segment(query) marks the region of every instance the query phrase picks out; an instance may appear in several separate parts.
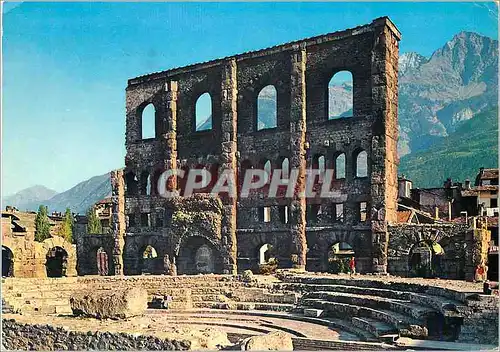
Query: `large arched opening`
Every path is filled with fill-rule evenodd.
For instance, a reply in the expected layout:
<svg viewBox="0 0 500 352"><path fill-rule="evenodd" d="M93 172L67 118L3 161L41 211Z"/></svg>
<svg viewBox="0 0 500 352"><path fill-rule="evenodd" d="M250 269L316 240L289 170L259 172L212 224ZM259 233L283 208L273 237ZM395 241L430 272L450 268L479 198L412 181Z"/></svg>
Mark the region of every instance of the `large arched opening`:
<svg viewBox="0 0 500 352"><path fill-rule="evenodd" d="M12 277L13 275L14 259L13 252L7 247L6 246L2 246L2 277Z"/></svg>
<svg viewBox="0 0 500 352"><path fill-rule="evenodd" d="M222 273L222 260L219 251L206 239L200 236L193 236L184 241L179 250L177 261L177 271L179 275L186 274L188 275L193 274L197 274Z"/></svg>
<svg viewBox="0 0 500 352"><path fill-rule="evenodd" d="M47 252L46 259L46 265L45 263L46 269L47 277L61 277L66 276L66 272L68 261L68 254L64 248L57 246L52 248Z"/></svg>
<svg viewBox="0 0 500 352"><path fill-rule="evenodd" d="M441 245L435 241L428 240L415 243L410 250L408 262L409 274L416 277L432 278L437 276L442 270L443 260L445 252Z"/></svg>
<svg viewBox="0 0 500 352"><path fill-rule="evenodd" d="M349 243L343 242L337 242L332 245L328 248L327 259L327 271L335 274L342 273L349 273L349 262L351 258L355 257L355 251Z"/></svg>
<svg viewBox="0 0 500 352"><path fill-rule="evenodd" d="M257 130L260 130L272 128L277 128L277 93L276 88L272 85L267 85L259 92L257 100Z"/></svg>
<svg viewBox="0 0 500 352"><path fill-rule="evenodd" d="M161 274L163 271L163 259L159 258L156 250L152 245L148 245L139 253L141 254L140 259L139 267L141 274Z"/></svg>
<svg viewBox="0 0 500 352"><path fill-rule="evenodd" d="M328 98L326 106L328 107L327 115L329 120L334 119L353 116L353 77L351 72L343 70L338 72L333 75L328 84Z"/></svg>

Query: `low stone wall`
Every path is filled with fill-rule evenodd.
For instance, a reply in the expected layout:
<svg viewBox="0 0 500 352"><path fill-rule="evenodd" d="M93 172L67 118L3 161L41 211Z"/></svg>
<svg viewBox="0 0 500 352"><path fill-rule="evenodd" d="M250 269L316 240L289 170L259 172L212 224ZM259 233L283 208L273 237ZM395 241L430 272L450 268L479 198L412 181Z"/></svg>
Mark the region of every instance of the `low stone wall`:
<svg viewBox="0 0 500 352"><path fill-rule="evenodd" d="M139 335L135 334L102 332L90 332L84 333L71 331L58 327L53 327L49 325L39 325L21 324L13 320L2 319L2 339L3 349L10 350L41 350L45 351L60 350L70 350L74 351L85 350L189 350L191 346L190 341L183 341L163 339L152 336Z"/></svg>

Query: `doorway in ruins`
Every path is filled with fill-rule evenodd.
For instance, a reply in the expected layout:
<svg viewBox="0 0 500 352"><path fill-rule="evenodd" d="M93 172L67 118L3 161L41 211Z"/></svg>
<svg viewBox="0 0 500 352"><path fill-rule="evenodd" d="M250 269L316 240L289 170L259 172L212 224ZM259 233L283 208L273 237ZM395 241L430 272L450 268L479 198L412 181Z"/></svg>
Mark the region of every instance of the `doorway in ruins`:
<svg viewBox="0 0 500 352"><path fill-rule="evenodd" d="M2 246L2 277L12 277L13 275L14 257L12 252L8 247L4 246Z"/></svg>
<svg viewBox="0 0 500 352"><path fill-rule="evenodd" d="M140 261L139 266L140 272L143 274L160 274L163 272L162 267L162 261L158 256L156 249L152 245L147 245L141 253Z"/></svg>
<svg viewBox="0 0 500 352"><path fill-rule="evenodd" d="M179 250L179 254L177 260L177 264L178 274L198 274L221 273L221 259L217 250L209 241L202 237L194 236L185 241Z"/></svg>
<svg viewBox="0 0 500 352"><path fill-rule="evenodd" d="M107 252L105 251L103 247L101 247L97 249L96 255L97 267L97 271L98 275L105 276L109 274L108 260L109 260Z"/></svg>
<svg viewBox="0 0 500 352"><path fill-rule="evenodd" d="M337 242L332 245L328 248L327 261L327 272L338 274L339 273L349 273L349 262L352 257L355 257L355 253L351 245L345 242Z"/></svg>
<svg viewBox="0 0 500 352"><path fill-rule="evenodd" d="M272 245L266 243L259 248L259 265L267 264L276 260L273 255L273 253L274 249Z"/></svg>
<svg viewBox="0 0 500 352"><path fill-rule="evenodd" d="M418 277L431 278L438 276L442 271L442 264L444 256L444 251L440 244L434 241L427 240L415 244L410 250L408 266L410 276Z"/></svg>
<svg viewBox="0 0 500 352"><path fill-rule="evenodd" d="M67 252L61 247L56 246L56 247L51 248L48 252L46 256L46 269L47 277L61 277L66 275L66 270L67 266L68 256Z"/></svg>

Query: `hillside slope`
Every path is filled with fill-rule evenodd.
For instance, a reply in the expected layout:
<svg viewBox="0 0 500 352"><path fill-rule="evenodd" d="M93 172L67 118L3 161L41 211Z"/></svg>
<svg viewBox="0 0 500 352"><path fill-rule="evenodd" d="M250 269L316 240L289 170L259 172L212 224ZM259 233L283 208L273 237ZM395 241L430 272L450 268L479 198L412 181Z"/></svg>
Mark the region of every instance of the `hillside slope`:
<svg viewBox="0 0 500 352"><path fill-rule="evenodd" d="M401 158L398 173L407 175L413 182L413 187L437 187L442 186L443 181L449 178L455 181L463 181L467 178L473 180L477 174L480 167L498 167L498 110L495 108L479 114L466 121L451 134L425 151L410 154Z"/></svg>
<svg viewBox="0 0 500 352"><path fill-rule="evenodd" d="M2 199L3 207L4 209L6 205L16 206L20 210L31 210L32 204L36 204L51 198L57 194L57 192L44 186L40 185L36 185L25 189L18 192L13 195L6 197Z"/></svg>

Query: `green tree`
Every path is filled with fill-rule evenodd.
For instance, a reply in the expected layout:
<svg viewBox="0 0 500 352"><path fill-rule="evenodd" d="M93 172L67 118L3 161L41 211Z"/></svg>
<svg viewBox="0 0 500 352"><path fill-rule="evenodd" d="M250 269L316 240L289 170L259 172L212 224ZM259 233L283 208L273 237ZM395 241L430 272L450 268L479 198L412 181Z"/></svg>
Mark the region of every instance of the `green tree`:
<svg viewBox="0 0 500 352"><path fill-rule="evenodd" d="M99 218L97 217L96 212L94 207L91 207L87 212L87 233L92 234L99 234L103 233L102 225Z"/></svg>
<svg viewBox="0 0 500 352"><path fill-rule="evenodd" d="M73 216L70 209L66 207L66 209L61 226L59 231L59 235L69 242L72 243L72 234L74 222L73 220Z"/></svg>
<svg viewBox="0 0 500 352"><path fill-rule="evenodd" d="M40 204L38 212L35 219L35 240L42 243L46 239L51 237L50 232L50 225L48 217L48 210L46 206Z"/></svg>

